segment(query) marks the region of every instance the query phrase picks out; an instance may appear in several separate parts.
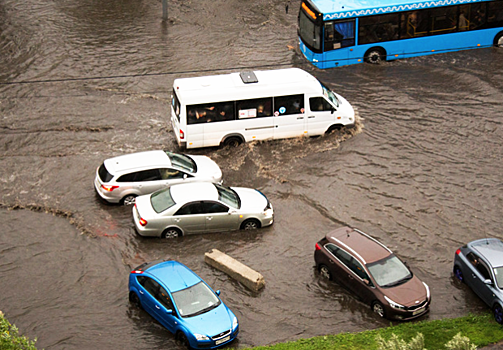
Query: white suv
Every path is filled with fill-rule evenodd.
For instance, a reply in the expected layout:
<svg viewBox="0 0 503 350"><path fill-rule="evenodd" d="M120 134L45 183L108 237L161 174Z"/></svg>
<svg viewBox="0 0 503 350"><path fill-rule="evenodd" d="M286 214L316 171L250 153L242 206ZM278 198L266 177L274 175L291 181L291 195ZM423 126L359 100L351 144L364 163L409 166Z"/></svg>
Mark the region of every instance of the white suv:
<svg viewBox="0 0 503 350"><path fill-rule="evenodd" d="M111 203L121 203L125 205L130 205L134 203L137 196L147 194L176 183L200 181L207 181L217 183L222 183L222 172L218 165L208 157L196 155L185 155L159 150L123 155L105 160L97 169L94 184L96 190L100 197Z"/></svg>

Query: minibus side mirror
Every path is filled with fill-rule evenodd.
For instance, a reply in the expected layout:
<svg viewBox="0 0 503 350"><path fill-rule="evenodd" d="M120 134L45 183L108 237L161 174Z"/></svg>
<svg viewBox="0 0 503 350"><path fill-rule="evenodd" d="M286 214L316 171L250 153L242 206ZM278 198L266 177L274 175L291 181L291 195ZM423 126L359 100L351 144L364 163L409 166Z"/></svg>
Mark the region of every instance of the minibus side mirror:
<svg viewBox="0 0 503 350"><path fill-rule="evenodd" d="M333 113L337 110L336 109L332 107L331 110L331 114L335 114Z"/></svg>

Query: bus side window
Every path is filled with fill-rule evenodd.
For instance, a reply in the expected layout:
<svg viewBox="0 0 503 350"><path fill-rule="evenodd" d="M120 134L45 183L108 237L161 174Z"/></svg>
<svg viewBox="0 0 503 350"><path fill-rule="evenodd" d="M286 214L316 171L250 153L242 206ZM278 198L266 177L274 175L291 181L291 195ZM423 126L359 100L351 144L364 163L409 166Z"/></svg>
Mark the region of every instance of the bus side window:
<svg viewBox="0 0 503 350"><path fill-rule="evenodd" d="M290 95L288 96L284 96L274 97L274 105L275 115L283 115L300 114L304 114L304 95Z"/></svg>
<svg viewBox="0 0 503 350"><path fill-rule="evenodd" d="M272 116L272 98L258 98L260 99L241 100L236 102L236 106L238 113L240 119L254 117L265 117Z"/></svg>
<svg viewBox="0 0 503 350"><path fill-rule="evenodd" d="M310 109L312 112L321 111L331 111L334 109L331 104L322 97L312 97L309 99Z"/></svg>
<svg viewBox="0 0 503 350"><path fill-rule="evenodd" d="M501 1L494 1L488 3L488 11L489 17L488 15L487 21L489 25L489 27L498 27L503 25L503 2Z"/></svg>
<svg viewBox="0 0 503 350"><path fill-rule="evenodd" d="M355 20L348 20L334 21L326 22L324 28L325 35L324 36L324 51L328 51L340 48L342 47L353 46L355 42L354 38L355 28Z"/></svg>

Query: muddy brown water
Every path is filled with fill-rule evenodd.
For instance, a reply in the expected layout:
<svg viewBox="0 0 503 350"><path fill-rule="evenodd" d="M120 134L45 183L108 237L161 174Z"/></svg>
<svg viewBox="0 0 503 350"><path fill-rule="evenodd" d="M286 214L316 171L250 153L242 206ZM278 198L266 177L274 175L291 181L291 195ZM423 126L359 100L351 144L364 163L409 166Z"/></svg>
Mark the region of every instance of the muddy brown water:
<svg viewBox="0 0 503 350"><path fill-rule="evenodd" d="M241 333L231 348L254 346L319 335L367 330L388 325L337 285L320 280L313 268L314 243L327 232L347 223L373 235L394 250L431 289L433 300L427 320L454 317L487 310L479 299L451 278L452 258L457 247L470 240L490 236L502 238L503 50L486 49L396 61L377 66L360 65L322 71L310 67L296 51L296 21L298 2L291 2L286 14L284 1L170 1L168 24L161 21L161 2L140 0L84 1L57 0L46 2L4 0L0 2L0 214L0 310L29 337L38 337L38 346L47 349L146 349L179 348L171 334L145 313L130 306L127 297L128 271L140 263L166 256L185 263L222 294L223 299L239 318ZM331 135L327 137L247 144L235 149L200 149L188 153L209 155L222 167L226 184L260 188L274 204L276 219L274 226L259 231L191 236L169 241L137 237L132 227L130 208L103 204L93 193L94 169L106 158L124 153L161 148L177 150L169 119L170 86L176 77L231 72L240 67L274 65L305 68L347 98L358 110L362 119L356 132ZM215 247L264 274L267 288L256 295L204 263L204 254ZM9 82L56 80L68 80L25 84L4 84ZM106 79L70 80L82 77L111 77ZM140 77L133 74L178 72Z"/></svg>

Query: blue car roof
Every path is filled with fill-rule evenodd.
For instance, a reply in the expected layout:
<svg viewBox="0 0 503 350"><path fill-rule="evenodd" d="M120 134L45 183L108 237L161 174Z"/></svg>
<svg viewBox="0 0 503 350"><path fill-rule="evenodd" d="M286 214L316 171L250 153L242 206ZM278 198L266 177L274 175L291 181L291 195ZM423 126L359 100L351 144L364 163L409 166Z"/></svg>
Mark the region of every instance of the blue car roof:
<svg viewBox="0 0 503 350"><path fill-rule="evenodd" d="M147 269L145 272L155 277L160 281L172 292L183 290L198 283L203 280L191 270L183 264L176 261L164 261Z"/></svg>
<svg viewBox="0 0 503 350"><path fill-rule="evenodd" d="M503 243L501 240L494 238L485 238L470 242L469 246L470 246L488 260L492 267L499 267L503 266Z"/></svg>

